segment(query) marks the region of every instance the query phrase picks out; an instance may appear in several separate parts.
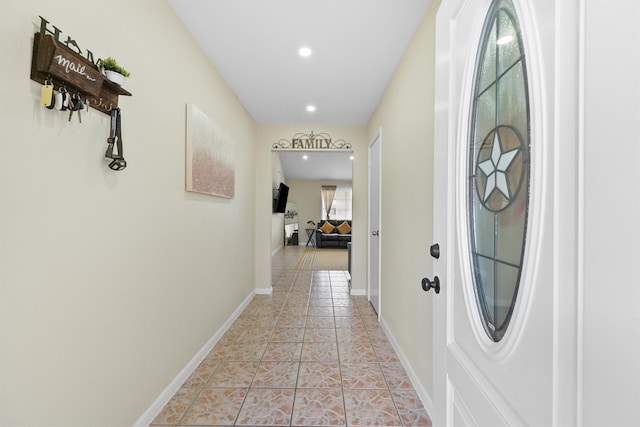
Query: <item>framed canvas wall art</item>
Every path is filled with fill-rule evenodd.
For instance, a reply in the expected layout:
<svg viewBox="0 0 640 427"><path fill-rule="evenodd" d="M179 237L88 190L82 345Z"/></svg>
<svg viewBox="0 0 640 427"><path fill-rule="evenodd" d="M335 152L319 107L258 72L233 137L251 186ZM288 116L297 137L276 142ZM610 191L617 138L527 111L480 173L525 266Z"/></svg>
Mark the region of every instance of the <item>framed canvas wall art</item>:
<svg viewBox="0 0 640 427"><path fill-rule="evenodd" d="M235 194L235 144L231 137L212 121L207 115L194 105L188 104L187 109L186 158L186 191L227 198L233 198Z"/></svg>

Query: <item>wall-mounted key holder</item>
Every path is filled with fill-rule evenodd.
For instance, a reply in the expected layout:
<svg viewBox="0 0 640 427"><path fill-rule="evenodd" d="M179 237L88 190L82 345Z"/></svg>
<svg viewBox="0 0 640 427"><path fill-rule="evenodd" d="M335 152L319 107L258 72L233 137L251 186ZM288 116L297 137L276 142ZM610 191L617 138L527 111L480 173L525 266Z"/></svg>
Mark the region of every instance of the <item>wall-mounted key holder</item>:
<svg viewBox="0 0 640 427"><path fill-rule="evenodd" d="M31 69L31 79L40 83L46 83L54 85L57 89L62 87L69 91L80 95L90 102L90 107L109 115L110 111L118 107L118 100L120 95L131 96L130 92L105 78L96 65L62 43L56 41L52 35L40 33L35 33Z"/></svg>

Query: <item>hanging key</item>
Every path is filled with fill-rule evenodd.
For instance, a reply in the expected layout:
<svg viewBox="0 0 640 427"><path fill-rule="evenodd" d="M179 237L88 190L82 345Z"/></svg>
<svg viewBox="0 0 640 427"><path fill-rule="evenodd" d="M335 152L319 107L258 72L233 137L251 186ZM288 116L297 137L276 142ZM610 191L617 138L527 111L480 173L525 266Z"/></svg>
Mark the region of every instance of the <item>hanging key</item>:
<svg viewBox="0 0 640 427"><path fill-rule="evenodd" d="M70 100L69 103L69 109L70 111L69 116L69 120L70 122L73 115L73 113L77 111L78 113L79 122L81 123L81 121L80 110L85 107L78 95L73 95Z"/></svg>
<svg viewBox="0 0 640 427"><path fill-rule="evenodd" d="M70 122L73 114L75 110L73 107L73 100L72 98L69 102L69 117L68 121Z"/></svg>
<svg viewBox="0 0 640 427"><path fill-rule="evenodd" d="M79 123L82 123L81 114L81 110L84 109L84 104L79 96L76 99L74 106L75 106L75 110L77 111L78 119L79 119Z"/></svg>

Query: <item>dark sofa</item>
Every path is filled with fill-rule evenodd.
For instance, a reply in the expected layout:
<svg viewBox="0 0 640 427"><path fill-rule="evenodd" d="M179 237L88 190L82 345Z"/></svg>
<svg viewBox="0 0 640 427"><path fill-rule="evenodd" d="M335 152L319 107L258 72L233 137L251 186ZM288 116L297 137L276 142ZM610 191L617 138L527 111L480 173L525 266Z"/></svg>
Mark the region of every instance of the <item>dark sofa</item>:
<svg viewBox="0 0 640 427"><path fill-rule="evenodd" d="M339 227L344 221L351 227L351 220L322 220L317 224L315 240L316 242L316 247L321 248L342 248L346 249L349 242L351 242L351 230L347 233L342 233L335 227ZM326 221L333 226L333 230L326 234L322 229Z"/></svg>

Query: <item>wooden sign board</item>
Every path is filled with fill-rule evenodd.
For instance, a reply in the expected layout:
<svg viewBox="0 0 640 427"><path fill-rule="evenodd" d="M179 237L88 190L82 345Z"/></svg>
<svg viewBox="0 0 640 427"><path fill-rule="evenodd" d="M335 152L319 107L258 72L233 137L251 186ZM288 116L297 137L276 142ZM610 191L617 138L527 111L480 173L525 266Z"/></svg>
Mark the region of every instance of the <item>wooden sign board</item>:
<svg viewBox="0 0 640 427"><path fill-rule="evenodd" d="M66 46L62 44L58 44L51 35L47 35L35 34L35 43L37 43L36 70L41 73L45 73L65 83L82 92L95 97L99 96L103 83L104 77L95 65Z"/></svg>

